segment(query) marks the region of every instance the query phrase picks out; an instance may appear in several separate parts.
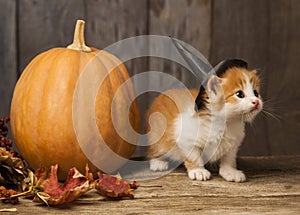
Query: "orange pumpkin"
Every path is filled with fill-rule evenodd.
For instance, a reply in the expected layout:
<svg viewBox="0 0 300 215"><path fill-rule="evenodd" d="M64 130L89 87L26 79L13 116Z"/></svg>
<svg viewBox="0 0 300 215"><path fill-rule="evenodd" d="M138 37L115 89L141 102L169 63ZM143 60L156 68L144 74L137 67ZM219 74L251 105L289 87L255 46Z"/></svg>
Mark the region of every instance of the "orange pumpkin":
<svg viewBox="0 0 300 215"><path fill-rule="evenodd" d="M81 142L79 145L77 132L73 125L74 119L78 114L91 116L77 123L82 123L81 128L90 124L90 118L94 118L99 133L104 140L99 144L106 144L114 152L121 156L124 160L112 160L111 155L105 152L101 153L101 157L97 157L107 169L115 170L123 165L125 160L131 156L135 149L135 144L127 142L119 136L112 122L111 109L112 102L118 88L126 81L127 87L120 92L117 97L117 104L116 120L119 128L126 130L129 126L125 123L128 119L135 131L139 131L140 118L137 104L134 100L134 90L125 66L114 56L107 52L87 47L84 41L84 21L78 20L76 25L73 44L65 48L54 48L40 54L33 59L25 69L17 83L15 88L11 106L11 127L14 140L20 153L30 166L35 169L42 165L48 167L54 164L59 164L58 174L60 179L65 177L69 169L75 166L84 174L86 163L95 174L98 168L93 164L82 150L82 144L87 146L95 141L91 137L91 132L81 132L80 137ZM90 107L85 107L84 97L80 97L82 101L78 101L74 104L76 88L88 89L93 84L88 82L78 87L78 82L83 72L88 70L93 70L94 74L102 76L102 85L97 89L96 94L93 113L88 113ZM133 99L128 112L123 108L119 108L118 104L123 105ZM78 103L82 108L74 114L74 108Z"/></svg>

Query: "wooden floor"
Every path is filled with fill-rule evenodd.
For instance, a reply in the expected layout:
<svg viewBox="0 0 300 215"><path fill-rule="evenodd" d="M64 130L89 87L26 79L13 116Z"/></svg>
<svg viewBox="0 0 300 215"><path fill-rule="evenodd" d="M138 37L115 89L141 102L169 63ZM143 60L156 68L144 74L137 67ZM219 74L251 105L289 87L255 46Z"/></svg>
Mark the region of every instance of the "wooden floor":
<svg viewBox="0 0 300 215"><path fill-rule="evenodd" d="M244 183L225 182L215 171L211 180L202 182L189 180L183 168L180 168L165 176L157 179L139 182L141 186L135 193L135 199L122 200L116 201L105 199L92 191L83 196L71 204L55 207L42 206L25 199L21 199L19 204L12 207L18 208L14 214L112 214L219 214L300 214L300 155L295 157L257 158L244 158L239 161L239 167L246 169L248 180ZM0 207L10 207L7 204Z"/></svg>

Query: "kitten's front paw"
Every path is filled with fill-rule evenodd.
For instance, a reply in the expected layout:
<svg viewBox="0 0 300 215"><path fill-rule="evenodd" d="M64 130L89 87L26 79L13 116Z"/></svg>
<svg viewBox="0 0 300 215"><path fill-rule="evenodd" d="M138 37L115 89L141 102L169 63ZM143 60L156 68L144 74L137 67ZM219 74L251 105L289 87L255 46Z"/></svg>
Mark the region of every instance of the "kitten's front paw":
<svg viewBox="0 0 300 215"><path fill-rule="evenodd" d="M168 162L166 161L161 160L157 159L152 159L154 160L150 160L150 170L155 171L164 171L168 169Z"/></svg>
<svg viewBox="0 0 300 215"><path fill-rule="evenodd" d="M198 180L205 181L209 179L210 179L211 175L211 173L207 170L204 168L195 168L197 169L193 169L189 171L188 170L188 175L190 179L194 180Z"/></svg>
<svg viewBox="0 0 300 215"><path fill-rule="evenodd" d="M242 171L232 168L221 168L219 173L226 181L237 182L242 182L246 181L246 177L245 175Z"/></svg>

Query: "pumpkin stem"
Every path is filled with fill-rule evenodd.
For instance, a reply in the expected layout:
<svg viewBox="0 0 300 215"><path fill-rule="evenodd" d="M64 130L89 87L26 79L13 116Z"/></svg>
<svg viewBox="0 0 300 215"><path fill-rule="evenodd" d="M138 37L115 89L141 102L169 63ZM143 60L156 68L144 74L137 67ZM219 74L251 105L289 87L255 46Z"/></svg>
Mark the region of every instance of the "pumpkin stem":
<svg viewBox="0 0 300 215"><path fill-rule="evenodd" d="M91 48L85 45L84 33L85 21L81 20L77 20L76 26L75 29L73 43L71 44L66 48L76 50L87 52L91 52Z"/></svg>

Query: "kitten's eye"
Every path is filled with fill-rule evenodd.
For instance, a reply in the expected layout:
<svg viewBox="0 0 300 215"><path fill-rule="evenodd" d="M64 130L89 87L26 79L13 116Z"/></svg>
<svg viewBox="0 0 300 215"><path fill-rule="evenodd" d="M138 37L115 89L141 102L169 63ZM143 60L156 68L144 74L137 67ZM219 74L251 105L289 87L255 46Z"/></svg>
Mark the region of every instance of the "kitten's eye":
<svg viewBox="0 0 300 215"><path fill-rule="evenodd" d="M238 91L234 94L239 98L244 98L245 96L244 92L241 90Z"/></svg>
<svg viewBox="0 0 300 215"><path fill-rule="evenodd" d="M253 91L255 96L258 97L259 97L259 94L257 90L255 90Z"/></svg>

